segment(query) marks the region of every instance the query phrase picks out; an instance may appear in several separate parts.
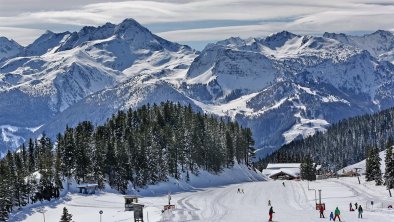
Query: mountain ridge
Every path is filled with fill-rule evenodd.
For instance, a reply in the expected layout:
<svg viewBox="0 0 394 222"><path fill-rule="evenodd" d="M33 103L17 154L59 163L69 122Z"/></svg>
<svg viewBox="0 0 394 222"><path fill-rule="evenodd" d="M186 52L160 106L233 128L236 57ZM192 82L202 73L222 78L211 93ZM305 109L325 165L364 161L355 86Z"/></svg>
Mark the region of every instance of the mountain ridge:
<svg viewBox="0 0 394 222"><path fill-rule="evenodd" d="M133 19L128 19L117 25L109 23L98 27L84 27L78 32L65 32L43 47L35 55L14 57L0 63L0 102L5 111L1 112L0 125L10 136L2 139L4 145L11 146L12 137L19 138L19 143L29 136L35 137L44 131L53 137L68 124L72 126L82 120L90 120L97 124L103 121L119 109L135 108L147 103L170 101L193 104L194 109L239 121L243 126L252 128L258 148L264 148L262 155L270 152L284 143L313 134L317 131L324 131L327 126L344 118L377 111L394 105L394 94L390 90L394 85L394 66L388 57L373 54L364 48L345 42L331 33L321 37L298 35L285 31L262 38L243 39L235 37L209 44L203 51L197 52L189 47L170 42L152 33ZM383 38L379 32L369 37L380 43ZM392 49L388 44L384 49L372 52L390 53ZM391 39L392 33L385 32L386 39ZM41 126L37 131L27 130ZM16 128L25 130L20 134Z"/></svg>

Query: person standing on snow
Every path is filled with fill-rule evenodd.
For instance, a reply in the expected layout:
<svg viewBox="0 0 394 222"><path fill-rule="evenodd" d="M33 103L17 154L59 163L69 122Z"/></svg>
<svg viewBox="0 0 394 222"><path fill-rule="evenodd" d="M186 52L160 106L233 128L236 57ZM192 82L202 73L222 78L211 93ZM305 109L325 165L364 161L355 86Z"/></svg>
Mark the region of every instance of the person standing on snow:
<svg viewBox="0 0 394 222"><path fill-rule="evenodd" d="M355 205L355 209L358 209L358 203L357 202L353 205Z"/></svg>
<svg viewBox="0 0 394 222"><path fill-rule="evenodd" d="M358 218L359 218L363 219L362 218L363 209L361 205L358 207Z"/></svg>
<svg viewBox="0 0 394 222"><path fill-rule="evenodd" d="M334 215L334 220L335 222L337 217L339 220L340 221L341 221L340 216L340 211L338 207L337 206L334 212L335 216Z"/></svg>
<svg viewBox="0 0 394 222"><path fill-rule="evenodd" d="M272 221L273 213L276 213L273 211L273 207L271 206L269 210L269 221Z"/></svg>
<svg viewBox="0 0 394 222"><path fill-rule="evenodd" d="M330 219L329 217L330 222L332 220L334 220L334 215L332 211L330 214Z"/></svg>
<svg viewBox="0 0 394 222"><path fill-rule="evenodd" d="M323 205L320 205L319 211L320 213L320 218L325 218L324 214L324 210Z"/></svg>
<svg viewBox="0 0 394 222"><path fill-rule="evenodd" d="M268 204L268 206L271 206L271 201L269 199Z"/></svg>
<svg viewBox="0 0 394 222"><path fill-rule="evenodd" d="M352 204L351 202L349 205L349 211L354 211Z"/></svg>

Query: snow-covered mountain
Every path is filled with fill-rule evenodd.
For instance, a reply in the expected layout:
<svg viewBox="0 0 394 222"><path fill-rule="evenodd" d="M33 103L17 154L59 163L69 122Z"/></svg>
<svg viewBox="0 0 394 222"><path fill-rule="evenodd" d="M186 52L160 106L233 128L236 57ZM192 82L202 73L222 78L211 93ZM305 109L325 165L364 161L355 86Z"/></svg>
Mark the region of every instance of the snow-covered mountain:
<svg viewBox="0 0 394 222"><path fill-rule="evenodd" d="M196 56L196 52L189 47L167 41L153 34L134 20L128 19L117 25L108 23L99 27L85 27L78 32L56 34L48 31L18 54L0 63L0 123L2 134L2 148L16 145L15 138L19 142L34 130L27 130L41 127L37 133L41 133L47 124L59 120L59 116L66 110L89 96L115 87L137 77L146 78L156 75L162 78L178 72L186 71L189 65ZM73 124L70 119L85 116L89 119L95 118L81 110L66 117L65 122ZM54 131L47 133L53 136ZM115 101L120 97L115 96Z"/></svg>
<svg viewBox="0 0 394 222"><path fill-rule="evenodd" d="M324 33L324 37L335 39L343 43L347 44L366 50L373 56L381 60L389 61L393 63L394 61L394 36L392 32L381 30L379 30L373 33L360 36L355 36L347 35L342 33L338 34L334 33Z"/></svg>
<svg viewBox="0 0 394 222"><path fill-rule="evenodd" d="M14 146L30 136L37 136L43 131L52 136L64 129L67 124L72 126L83 120L91 120L99 124L118 110L166 100L192 104L195 109L238 120L243 126L252 128L258 148L276 148L286 142L324 130L327 125L348 117L377 111L394 105L394 65L380 55L390 51L388 42L392 40L392 34L386 31L387 39L374 37L377 46L382 45L382 50L364 44L358 45L351 41L345 41L337 37L343 34L326 34L322 37L302 36L284 31L264 38L252 38L248 39L232 38L210 44L200 53L188 47L167 41L155 35L132 19L128 19L117 25L108 23L99 27L85 27L78 32L53 33L49 31L19 53L0 63L0 127L3 145ZM357 37L342 35L349 39Z"/></svg>
<svg viewBox="0 0 394 222"><path fill-rule="evenodd" d="M346 44L331 38L296 35L288 32L281 32L261 39L253 38L244 40L237 38L233 38L209 45L205 48L192 64L188 72L183 89L188 96L196 99L203 109L223 116L229 116L239 121L245 126L252 127L258 147L274 147L302 136L312 135L316 130L323 131L327 125L348 117L380 110L394 105L393 94L394 66L390 63L373 56L367 51L349 44Z"/></svg>
<svg viewBox="0 0 394 222"><path fill-rule="evenodd" d="M1 61L14 56L21 52L21 51L23 47L13 40L11 40L5 37L0 36L0 63Z"/></svg>

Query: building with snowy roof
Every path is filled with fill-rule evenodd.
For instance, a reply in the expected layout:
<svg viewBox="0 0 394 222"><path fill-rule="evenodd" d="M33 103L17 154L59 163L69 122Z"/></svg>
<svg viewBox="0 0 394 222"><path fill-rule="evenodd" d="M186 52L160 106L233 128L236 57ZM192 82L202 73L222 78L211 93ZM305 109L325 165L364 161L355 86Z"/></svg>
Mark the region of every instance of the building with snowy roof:
<svg viewBox="0 0 394 222"><path fill-rule="evenodd" d="M262 173L266 176L272 179L287 179L285 180L299 179L300 177L300 168L301 164L299 163L272 163L268 164L266 169L264 169Z"/></svg>
<svg viewBox="0 0 394 222"><path fill-rule="evenodd" d="M272 179L283 179L287 180L298 179L300 178L300 173L301 163L271 163L267 165L267 167L262 172L264 175ZM321 168L321 165L316 165L316 170L318 173Z"/></svg>

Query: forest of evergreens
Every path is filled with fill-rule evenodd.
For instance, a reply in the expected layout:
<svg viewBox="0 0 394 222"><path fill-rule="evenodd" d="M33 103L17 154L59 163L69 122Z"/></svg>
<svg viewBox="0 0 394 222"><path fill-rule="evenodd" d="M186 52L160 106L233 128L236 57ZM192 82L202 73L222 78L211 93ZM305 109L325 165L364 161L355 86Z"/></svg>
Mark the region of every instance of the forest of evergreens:
<svg viewBox="0 0 394 222"><path fill-rule="evenodd" d="M327 170L335 171L352 164L359 162L367 157L368 148L373 147L380 151L384 150L389 137L394 135L394 109L392 108L377 113L359 116L344 120L331 125L325 133L318 132L314 135L304 139L294 141L288 144L284 145L279 149L258 163L259 168L264 168L270 162L302 162L304 157L310 156L314 162L322 165Z"/></svg>
<svg viewBox="0 0 394 222"><path fill-rule="evenodd" d="M45 135L38 139L31 139L16 152L9 152L0 162L0 221L4 220L14 207L20 207L32 202L59 197L59 193L63 188L64 182L71 179L78 183L89 182L97 183L101 189L108 185L122 193L126 193L129 186L140 187L165 181L170 177L179 178L182 173L188 181L190 174L198 175L200 170L204 170L214 173L219 173L222 169L231 167L235 162L249 164L254 151L252 147L254 143L250 129L243 128L235 122L200 113L193 112L192 107L167 102L159 105L145 105L136 110L120 111L112 116L105 124L95 127L91 122L85 121L78 124L75 128L67 127L64 133L58 135L55 142ZM37 181L32 175L41 174L41 179Z"/></svg>

